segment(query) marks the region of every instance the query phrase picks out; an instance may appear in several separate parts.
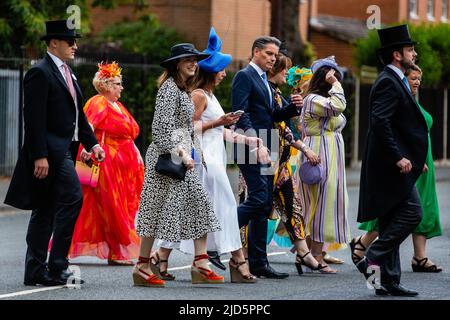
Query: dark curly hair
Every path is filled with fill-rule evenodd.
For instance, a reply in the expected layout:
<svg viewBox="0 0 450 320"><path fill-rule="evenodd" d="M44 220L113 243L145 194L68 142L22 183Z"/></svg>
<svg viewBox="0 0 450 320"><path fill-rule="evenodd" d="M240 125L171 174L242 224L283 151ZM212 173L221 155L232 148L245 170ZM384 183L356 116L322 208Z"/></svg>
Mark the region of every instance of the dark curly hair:
<svg viewBox="0 0 450 320"><path fill-rule="evenodd" d="M325 77L328 72L332 69L330 66L323 66L316 71L311 79L307 90L305 95L312 94L317 94L325 97L329 97L330 96L328 92L331 89L332 85L325 80ZM334 75L337 78L338 82L342 80L339 72L337 70Z"/></svg>

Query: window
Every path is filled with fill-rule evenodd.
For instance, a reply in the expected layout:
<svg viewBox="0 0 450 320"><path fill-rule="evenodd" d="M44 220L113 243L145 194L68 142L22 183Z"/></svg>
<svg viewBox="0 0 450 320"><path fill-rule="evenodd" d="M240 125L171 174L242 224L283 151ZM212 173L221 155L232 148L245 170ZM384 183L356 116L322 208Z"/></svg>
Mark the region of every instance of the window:
<svg viewBox="0 0 450 320"><path fill-rule="evenodd" d="M417 19L418 17L418 6L417 1L419 0L409 0L409 14L411 18Z"/></svg>
<svg viewBox="0 0 450 320"><path fill-rule="evenodd" d="M447 21L448 19L448 0L442 0L442 9L441 20L443 21Z"/></svg>
<svg viewBox="0 0 450 320"><path fill-rule="evenodd" d="M434 6L434 0L428 0L427 5L427 14L428 20L433 20L435 19Z"/></svg>

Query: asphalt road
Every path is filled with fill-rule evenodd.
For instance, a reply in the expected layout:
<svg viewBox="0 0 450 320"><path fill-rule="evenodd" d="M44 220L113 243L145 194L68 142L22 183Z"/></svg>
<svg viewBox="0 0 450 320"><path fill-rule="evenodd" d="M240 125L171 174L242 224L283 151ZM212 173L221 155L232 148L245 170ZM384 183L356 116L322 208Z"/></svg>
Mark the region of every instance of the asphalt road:
<svg viewBox="0 0 450 320"><path fill-rule="evenodd" d="M225 276L225 285L191 285L190 274L189 266L193 257L177 252L172 253L169 270L177 277L176 281L168 282L165 288L132 287L131 267L108 266L105 261L94 258L83 257L71 261L72 265L79 266L82 278L87 282L80 289L29 287L23 285L23 267L26 248L25 236L30 213L25 211L1 210L0 214L0 299L67 300L127 299L134 300L298 300L303 299L324 300L337 299L335 300L401 299L390 297L376 297L373 292L367 288L363 279L351 262L348 248L332 254L345 260L345 264L337 266L338 275L324 275L311 272L298 277L293 263L295 256L286 249L271 245L268 250L270 263L277 270L290 273L289 279L281 280L260 279L257 284L230 284L229 271L215 270ZM428 243L428 255L436 263L444 267L444 271L439 274L412 273L410 262L412 254L412 246L410 238L405 241L401 248L402 270L402 282L406 287L420 291L420 295L412 300L424 299L441 300L450 300L450 181L440 181L437 186L444 236L432 239ZM358 186L349 186L350 207L349 212L350 224L352 228L352 237L361 233L356 226L356 215L358 191Z"/></svg>

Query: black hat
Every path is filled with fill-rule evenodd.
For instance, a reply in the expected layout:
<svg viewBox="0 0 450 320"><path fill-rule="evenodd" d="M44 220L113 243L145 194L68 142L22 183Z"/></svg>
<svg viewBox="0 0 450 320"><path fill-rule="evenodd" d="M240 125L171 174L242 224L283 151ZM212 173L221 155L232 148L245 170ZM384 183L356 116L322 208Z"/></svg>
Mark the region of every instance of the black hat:
<svg viewBox="0 0 450 320"><path fill-rule="evenodd" d="M414 41L410 38L408 27L405 23L404 25L401 25L378 30L378 33L381 44L379 51L383 51L385 49L391 48L395 46L408 45L413 45L418 43Z"/></svg>
<svg viewBox="0 0 450 320"><path fill-rule="evenodd" d="M177 59L184 58L182 57L196 56L198 61L202 60L210 56L210 54L204 53L199 51L195 48L193 44L189 43L182 43L180 44L175 45L171 48L171 52L170 57L164 60L160 63L161 66L166 68L171 62Z"/></svg>
<svg viewBox="0 0 450 320"><path fill-rule="evenodd" d="M81 38L81 35L75 32L75 29L70 29L67 25L67 21L69 20L57 20L55 21L46 21L46 35L42 36L41 40L55 39L68 38Z"/></svg>
<svg viewBox="0 0 450 320"><path fill-rule="evenodd" d="M286 44L287 43L283 40L282 42L281 40L281 44L279 48L279 53L283 54L285 56L290 58L290 57Z"/></svg>

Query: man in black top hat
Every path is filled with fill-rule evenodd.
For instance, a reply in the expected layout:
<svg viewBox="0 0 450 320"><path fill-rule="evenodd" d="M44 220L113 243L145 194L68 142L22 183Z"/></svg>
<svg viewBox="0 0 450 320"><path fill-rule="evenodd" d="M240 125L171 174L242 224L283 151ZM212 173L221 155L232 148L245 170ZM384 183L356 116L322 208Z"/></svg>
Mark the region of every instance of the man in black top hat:
<svg viewBox="0 0 450 320"><path fill-rule="evenodd" d="M369 99L369 125L362 162L358 218L358 223L378 218L379 226L379 237L368 249L364 258L357 264L357 268L368 278L373 280L372 272L379 268L381 272L381 285L375 286L377 295L413 296L419 293L406 289L400 285L401 270L400 266L399 247L421 221L422 211L415 183L424 168L428 145L426 122L410 90L404 73L415 61L417 55L414 49L414 42L410 39L407 24L378 30L381 43L378 53L385 67L372 87Z"/></svg>
<svg viewBox="0 0 450 320"><path fill-rule="evenodd" d="M32 211L26 239L28 247L26 255L24 284L29 285L43 285L48 286L65 284L73 275L68 269L67 255L70 247L74 226L82 205L82 195L80 183L74 167L74 160L80 141L87 150L91 150L98 161L103 161L105 156L104 150L100 147L83 111L82 93L75 77L66 62L73 59L77 48L76 38L82 37L67 26L66 20L46 22L46 35L41 38L47 42L47 53L43 59L32 67L26 74L24 80L24 111L25 139L6 198L5 203L18 208ZM47 264L47 252L51 236L52 244Z"/></svg>

